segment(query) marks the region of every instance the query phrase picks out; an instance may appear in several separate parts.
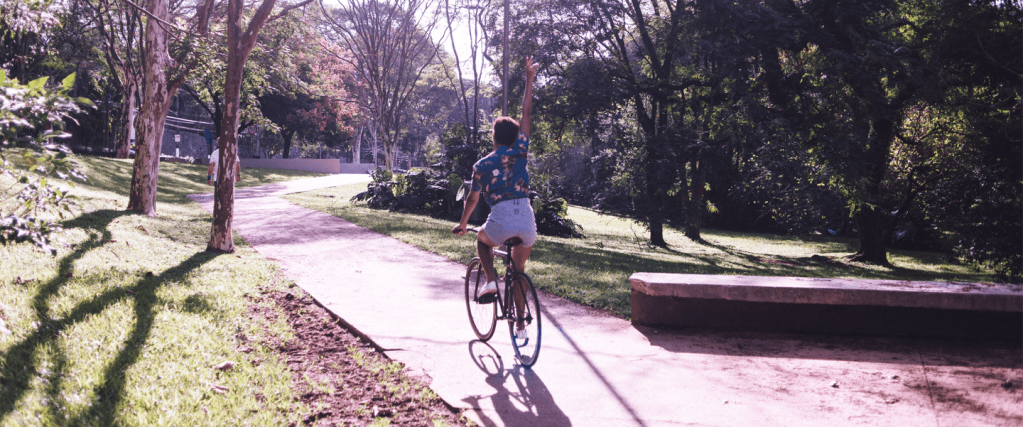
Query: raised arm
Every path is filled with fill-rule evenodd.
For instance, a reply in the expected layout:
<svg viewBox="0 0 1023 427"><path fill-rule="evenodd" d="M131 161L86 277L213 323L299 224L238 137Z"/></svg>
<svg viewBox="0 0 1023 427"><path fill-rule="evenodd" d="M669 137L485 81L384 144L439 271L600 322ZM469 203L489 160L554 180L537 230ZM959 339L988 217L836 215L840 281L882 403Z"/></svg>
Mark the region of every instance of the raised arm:
<svg viewBox="0 0 1023 427"><path fill-rule="evenodd" d="M519 121L519 130L528 137L530 136L530 119L532 107L532 93L535 80L535 76L538 68L538 64L533 64L531 57L527 57L525 65L526 77L522 107L522 115Z"/></svg>

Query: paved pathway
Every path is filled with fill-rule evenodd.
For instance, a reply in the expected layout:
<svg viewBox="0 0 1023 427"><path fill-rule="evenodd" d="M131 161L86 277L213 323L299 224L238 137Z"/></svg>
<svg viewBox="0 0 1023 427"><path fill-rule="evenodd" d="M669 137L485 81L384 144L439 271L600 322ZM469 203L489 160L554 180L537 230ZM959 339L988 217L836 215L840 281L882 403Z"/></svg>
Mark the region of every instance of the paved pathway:
<svg viewBox="0 0 1023 427"><path fill-rule="evenodd" d="M702 331L665 331L633 326L628 322L545 294L540 297L545 310L543 345L537 365L530 370L516 367L504 324L488 343L475 341L465 313L462 278L464 266L326 214L297 206L273 196L369 180L366 175L336 175L237 191L235 228L259 253L280 263L289 277L329 309L428 382L431 388L451 405L467 409L467 415L483 426L746 426L888 425L892 426L1023 425L1023 352L1018 345L925 340ZM192 197L211 211L212 199L207 194ZM1006 377L1014 380L1015 387L1004 388Z"/></svg>

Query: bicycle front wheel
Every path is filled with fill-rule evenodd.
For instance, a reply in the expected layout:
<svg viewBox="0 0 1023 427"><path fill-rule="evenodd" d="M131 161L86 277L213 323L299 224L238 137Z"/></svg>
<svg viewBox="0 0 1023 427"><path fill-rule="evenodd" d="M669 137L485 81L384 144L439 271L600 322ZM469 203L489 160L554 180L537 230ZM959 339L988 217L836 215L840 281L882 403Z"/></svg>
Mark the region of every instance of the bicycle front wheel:
<svg viewBox="0 0 1023 427"><path fill-rule="evenodd" d="M538 296L529 276L523 273L514 273L512 281L511 294L507 305L511 307L511 314L509 318L509 327L513 345L517 360L522 366L528 368L536 363L540 349L541 337L541 316Z"/></svg>
<svg viewBox="0 0 1023 427"><path fill-rule="evenodd" d="M467 310L472 328L476 336L483 341L487 341L493 336L496 325L497 309L496 300L492 298L485 302L481 302L478 296L487 282L480 258L474 258L469 262L465 278L465 294Z"/></svg>

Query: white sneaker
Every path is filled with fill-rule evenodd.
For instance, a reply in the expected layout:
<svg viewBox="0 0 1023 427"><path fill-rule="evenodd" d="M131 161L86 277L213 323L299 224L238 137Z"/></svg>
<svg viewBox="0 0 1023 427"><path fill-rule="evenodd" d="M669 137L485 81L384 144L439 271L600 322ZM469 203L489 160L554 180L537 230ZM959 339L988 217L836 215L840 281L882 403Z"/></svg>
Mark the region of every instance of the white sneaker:
<svg viewBox="0 0 1023 427"><path fill-rule="evenodd" d="M524 346L524 344L528 341L528 333L524 326L523 328L516 329L516 333L515 335L516 341L522 341Z"/></svg>
<svg viewBox="0 0 1023 427"><path fill-rule="evenodd" d="M479 297L489 296L495 294L498 290L496 281L489 281L483 288L479 294Z"/></svg>

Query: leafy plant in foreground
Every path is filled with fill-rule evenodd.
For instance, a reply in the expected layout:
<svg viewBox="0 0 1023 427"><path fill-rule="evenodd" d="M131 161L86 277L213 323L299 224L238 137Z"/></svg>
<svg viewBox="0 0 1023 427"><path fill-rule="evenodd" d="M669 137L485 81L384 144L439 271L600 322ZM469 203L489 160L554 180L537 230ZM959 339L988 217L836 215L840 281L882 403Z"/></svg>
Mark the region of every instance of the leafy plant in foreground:
<svg viewBox="0 0 1023 427"><path fill-rule="evenodd" d="M12 178L15 183L0 188L0 243L30 241L53 254L55 250L50 244L50 236L62 230L56 221L71 211L74 205L68 194L70 178L86 179L77 166L67 155L71 152L67 147L53 142L57 138L63 138L71 135L61 131L64 119L80 111L78 103L91 105L87 99L71 99L66 95L74 83L75 75L69 75L57 89L46 88L47 77L43 77L23 85L14 79L8 79L5 71L0 69L0 174Z"/></svg>

